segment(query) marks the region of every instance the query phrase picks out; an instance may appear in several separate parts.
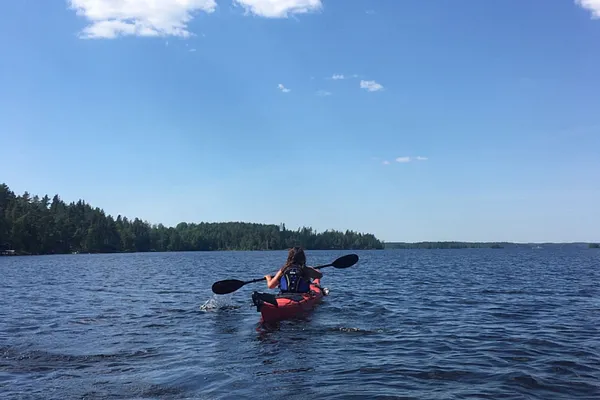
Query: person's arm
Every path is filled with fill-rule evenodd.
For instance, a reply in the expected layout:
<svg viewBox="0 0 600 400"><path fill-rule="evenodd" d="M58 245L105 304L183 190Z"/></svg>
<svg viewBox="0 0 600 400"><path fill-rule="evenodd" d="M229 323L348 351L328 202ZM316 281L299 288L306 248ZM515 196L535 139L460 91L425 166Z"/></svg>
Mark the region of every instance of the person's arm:
<svg viewBox="0 0 600 400"><path fill-rule="evenodd" d="M271 277L271 275L265 275L267 286L269 289L273 289L279 285L279 281L282 275L282 270L280 269L275 275L274 277Z"/></svg>
<svg viewBox="0 0 600 400"><path fill-rule="evenodd" d="M307 266L305 268L306 273L307 274L305 275L311 279L318 279L322 278L323 274L318 270L314 268Z"/></svg>

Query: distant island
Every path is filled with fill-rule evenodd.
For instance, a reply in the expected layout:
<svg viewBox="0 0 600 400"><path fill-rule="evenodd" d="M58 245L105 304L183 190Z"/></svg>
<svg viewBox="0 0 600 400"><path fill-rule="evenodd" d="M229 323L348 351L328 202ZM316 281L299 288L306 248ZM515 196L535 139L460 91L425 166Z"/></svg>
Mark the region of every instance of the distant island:
<svg viewBox="0 0 600 400"><path fill-rule="evenodd" d="M251 250L281 250L298 245L308 250L355 249L384 249L384 243L376 238L373 234L330 230L318 233L311 228L303 227L296 230L287 230L284 224L264 224L241 222L199 223L180 223L174 227L153 224L136 218L132 220L120 215L115 218L81 200L67 204L56 194L53 198L33 196L26 192L19 196L12 192L6 184L0 184L0 255L36 255L47 254L184 251Z"/></svg>
<svg viewBox="0 0 600 400"><path fill-rule="evenodd" d="M398 249L476 249L487 248L494 249L517 248L524 248L535 249L571 247L584 248L600 248L599 244L579 242L569 243L525 243L503 242L470 242L448 241L415 242L413 243L403 242L388 242L384 243L384 248L389 250Z"/></svg>
<svg viewBox="0 0 600 400"><path fill-rule="evenodd" d="M483 242L469 242L447 241L427 242L416 242L412 243L404 242L388 242L384 244L384 249L455 249L478 248L490 248L499 249L504 248L507 243Z"/></svg>

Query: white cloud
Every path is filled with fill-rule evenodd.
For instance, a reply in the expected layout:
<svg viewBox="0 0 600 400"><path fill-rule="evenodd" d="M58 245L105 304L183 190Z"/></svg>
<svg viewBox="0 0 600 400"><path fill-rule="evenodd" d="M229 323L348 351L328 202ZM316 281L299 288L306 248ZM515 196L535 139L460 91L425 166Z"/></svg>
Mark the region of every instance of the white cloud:
<svg viewBox="0 0 600 400"><path fill-rule="evenodd" d="M188 37L192 35L187 29L187 24L192 18L192 14L199 11L210 13L214 12L217 5L215 0L68 0L70 8L75 10L77 15L86 18L91 24L84 28L81 34L82 38L106 38L111 39L120 36L132 35L139 36L169 36Z"/></svg>
<svg viewBox="0 0 600 400"><path fill-rule="evenodd" d="M413 161L413 160L422 161L428 160L428 158L426 157L420 156L414 157L406 156L402 156L400 157L396 157L394 161L398 163L409 163ZM384 160L383 159L382 164L386 165L390 165L390 163L388 160ZM373 157L371 158L375 161L379 161L382 160L378 157Z"/></svg>
<svg viewBox="0 0 600 400"><path fill-rule="evenodd" d="M581 7L590 11L593 19L600 19L600 0L575 0L575 4L579 5Z"/></svg>
<svg viewBox="0 0 600 400"><path fill-rule="evenodd" d="M383 90L383 86L373 80L369 81L361 80L360 83L360 87L370 92L380 91Z"/></svg>
<svg viewBox="0 0 600 400"><path fill-rule="evenodd" d="M301 14L318 11L322 9L322 0L232 0L236 3L242 6L246 12L259 16L269 18L286 18L290 15Z"/></svg>
<svg viewBox="0 0 600 400"><path fill-rule="evenodd" d="M188 51L190 52L196 52L196 50L197 49L193 48Z"/></svg>
<svg viewBox="0 0 600 400"><path fill-rule="evenodd" d="M341 80L355 78L359 78L359 75L357 74L348 75L340 74L334 74L329 78L325 78L328 79L337 80Z"/></svg>
<svg viewBox="0 0 600 400"><path fill-rule="evenodd" d="M281 84L278 84L278 89L280 89L283 93L287 93L291 91L291 89L286 88L283 84L279 83Z"/></svg>
<svg viewBox="0 0 600 400"><path fill-rule="evenodd" d="M317 93L318 96L328 96L332 95L332 93L328 91L322 90L318 90Z"/></svg>
<svg viewBox="0 0 600 400"><path fill-rule="evenodd" d="M375 14L375 11L371 9L370 9L366 11L365 12L365 13L371 15Z"/></svg>

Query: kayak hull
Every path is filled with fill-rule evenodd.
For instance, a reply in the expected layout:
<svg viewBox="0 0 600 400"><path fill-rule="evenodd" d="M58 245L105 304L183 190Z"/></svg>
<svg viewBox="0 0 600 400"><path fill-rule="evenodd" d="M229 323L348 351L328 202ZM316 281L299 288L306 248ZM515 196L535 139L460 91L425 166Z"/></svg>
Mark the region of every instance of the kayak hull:
<svg viewBox="0 0 600 400"><path fill-rule="evenodd" d="M325 293L320 287L320 279L315 279L310 285L310 291L307 293L284 293L275 295L257 292L253 292L252 299L254 304L257 308L257 311L261 313L261 321L267 323L274 322L301 316L312 310L320 301L324 297Z"/></svg>

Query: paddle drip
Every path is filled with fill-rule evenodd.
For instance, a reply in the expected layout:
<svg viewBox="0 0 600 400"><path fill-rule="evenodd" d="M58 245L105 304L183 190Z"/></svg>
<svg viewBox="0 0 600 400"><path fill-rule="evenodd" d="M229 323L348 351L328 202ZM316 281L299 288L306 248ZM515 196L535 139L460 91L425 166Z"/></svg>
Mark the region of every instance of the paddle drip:
<svg viewBox="0 0 600 400"><path fill-rule="evenodd" d="M228 309L237 309L241 306L232 304L232 300L231 296L214 296L214 295L210 298L203 304L199 308L200 311L209 312L214 312L219 310Z"/></svg>

